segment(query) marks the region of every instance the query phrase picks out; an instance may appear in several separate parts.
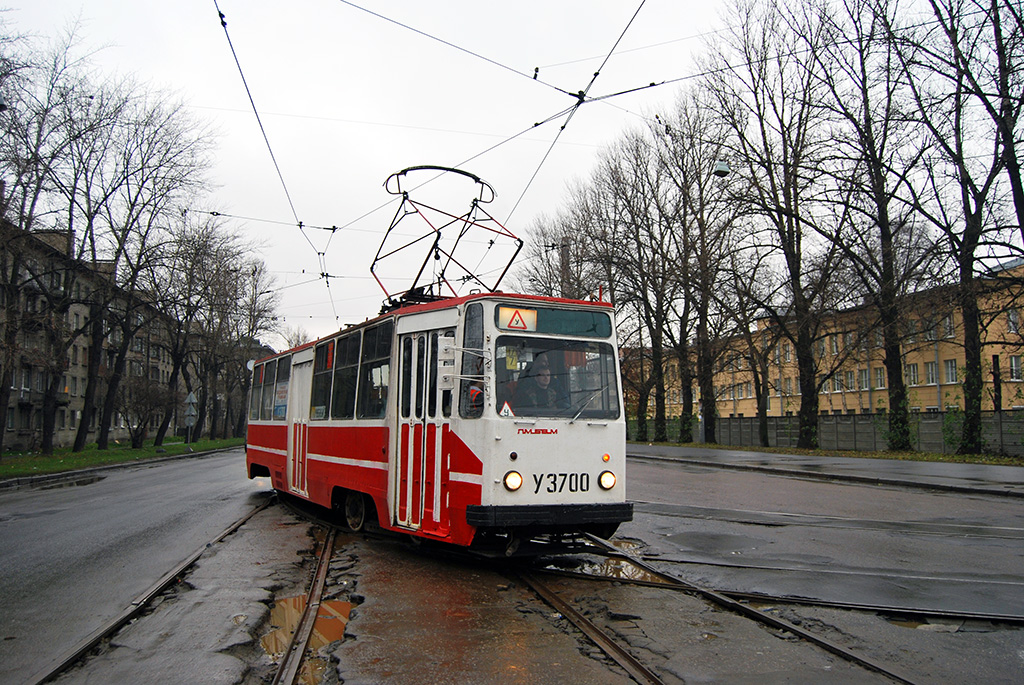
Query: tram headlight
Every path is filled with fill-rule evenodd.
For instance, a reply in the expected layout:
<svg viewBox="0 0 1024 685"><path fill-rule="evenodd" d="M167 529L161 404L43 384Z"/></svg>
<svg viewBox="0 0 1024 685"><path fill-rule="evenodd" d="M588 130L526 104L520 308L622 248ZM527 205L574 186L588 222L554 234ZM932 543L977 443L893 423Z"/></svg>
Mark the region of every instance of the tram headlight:
<svg viewBox="0 0 1024 685"><path fill-rule="evenodd" d="M523 485L523 478L521 474L514 470L506 473L503 479L504 487L511 492L517 491Z"/></svg>
<svg viewBox="0 0 1024 685"><path fill-rule="evenodd" d="M604 471L599 475L598 482L601 488L605 490L610 490L616 485L616 476L610 471Z"/></svg>

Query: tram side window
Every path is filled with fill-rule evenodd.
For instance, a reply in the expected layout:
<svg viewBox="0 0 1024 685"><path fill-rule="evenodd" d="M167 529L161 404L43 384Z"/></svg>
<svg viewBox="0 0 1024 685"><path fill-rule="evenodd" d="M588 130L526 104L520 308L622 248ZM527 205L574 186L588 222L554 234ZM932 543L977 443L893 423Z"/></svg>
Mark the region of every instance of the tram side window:
<svg viewBox="0 0 1024 685"><path fill-rule="evenodd" d="M356 332L340 339L337 344L333 391L331 407L331 417L335 419L353 419L355 409L360 346L360 333Z"/></svg>
<svg viewBox="0 0 1024 685"><path fill-rule="evenodd" d="M482 415L483 407L483 308L481 303L472 303L466 306L461 375L463 378L460 382L460 416L467 418L476 418Z"/></svg>
<svg viewBox="0 0 1024 685"><path fill-rule="evenodd" d="M441 392L441 405L442 415L446 418L450 418L452 414L453 402L453 390L446 389ZM455 330L447 330L442 337L455 339ZM445 362L445 366L454 370L454 360ZM437 350L436 342L433 349Z"/></svg>
<svg viewBox="0 0 1024 685"><path fill-rule="evenodd" d="M310 411L310 420L324 420L328 418L328 405L330 398L334 355L335 341L331 340L316 346L315 350Z"/></svg>
<svg viewBox="0 0 1024 685"><path fill-rule="evenodd" d="M400 414L402 418L410 418L411 414L412 396L412 375L411 371L413 359L413 336L407 336L402 339L401 354L401 385Z"/></svg>
<svg viewBox="0 0 1024 685"><path fill-rule="evenodd" d="M437 391L438 369L438 341L439 337L436 332L431 334L430 351L430 359L428 365L428 416L434 419L437 415Z"/></svg>
<svg viewBox="0 0 1024 685"><path fill-rule="evenodd" d="M271 420L273 413L274 387L276 378L277 360L273 360L265 364L262 388L262 396L260 414L260 420Z"/></svg>
<svg viewBox="0 0 1024 685"><path fill-rule="evenodd" d="M388 321L365 331L362 353L357 413L359 418L383 418L386 412L388 391L390 380L390 362L391 348L394 326L393 321Z"/></svg>
<svg viewBox="0 0 1024 685"><path fill-rule="evenodd" d="M282 421L286 419L287 409L288 386L289 384L291 357L281 357L278 361L277 376L273 404L273 420Z"/></svg>
<svg viewBox="0 0 1024 685"><path fill-rule="evenodd" d="M265 366L262 364L254 366L250 393L249 420L259 420L261 403L263 375Z"/></svg>

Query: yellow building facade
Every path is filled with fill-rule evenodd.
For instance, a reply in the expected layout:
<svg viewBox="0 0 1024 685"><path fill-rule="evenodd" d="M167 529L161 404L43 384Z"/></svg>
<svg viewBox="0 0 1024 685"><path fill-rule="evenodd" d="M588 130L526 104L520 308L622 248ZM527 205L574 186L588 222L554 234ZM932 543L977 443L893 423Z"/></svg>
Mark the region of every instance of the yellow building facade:
<svg viewBox="0 0 1024 685"><path fill-rule="evenodd" d="M879 414L888 411L888 380L880 334L864 327L866 312L863 308L830 315L815 345L820 415ZM942 308L934 298L921 298L921 308L907 316L903 324L903 373L910 412L938 412L963 407L962 383L965 358L960 310L950 307ZM1009 289L1002 289L982 302L983 410L1024 409L1024 340L1021 329L1021 312ZM715 374L716 403L720 417L752 417L758 414L749 352L745 354L738 340L733 340ZM793 416L799 411L800 399L798 372L793 344L785 338L767 349L769 397L768 416ZM677 368L669 372L676 382L669 394L674 406L680 399ZM762 322L757 339L768 340L769 332Z"/></svg>

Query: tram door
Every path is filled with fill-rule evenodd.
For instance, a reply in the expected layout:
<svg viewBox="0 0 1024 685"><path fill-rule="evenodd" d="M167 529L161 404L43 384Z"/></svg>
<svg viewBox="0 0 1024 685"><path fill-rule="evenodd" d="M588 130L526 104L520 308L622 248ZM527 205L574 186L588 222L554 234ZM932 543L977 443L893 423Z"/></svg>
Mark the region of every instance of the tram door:
<svg viewBox="0 0 1024 685"><path fill-rule="evenodd" d="M288 455L287 474L289 491L304 496L308 495L306 466L308 443L308 434L313 365L312 357L300 361L299 355L295 355L292 368L287 411L288 423L288 436L287 451Z"/></svg>
<svg viewBox="0 0 1024 685"><path fill-rule="evenodd" d="M452 391L438 389L438 342L441 337L454 337L454 329L439 329L430 331L407 333L400 336L400 376L398 456L394 502L396 524L407 528L444 535L449 531L448 503L448 464L442 449L451 417Z"/></svg>

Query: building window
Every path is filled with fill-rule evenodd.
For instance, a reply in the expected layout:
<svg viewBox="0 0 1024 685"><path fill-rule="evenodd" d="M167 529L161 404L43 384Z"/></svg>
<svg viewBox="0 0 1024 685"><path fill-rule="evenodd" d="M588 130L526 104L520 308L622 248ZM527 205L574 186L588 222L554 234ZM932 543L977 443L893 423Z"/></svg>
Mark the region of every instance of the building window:
<svg viewBox="0 0 1024 685"><path fill-rule="evenodd" d="M954 330L953 319L952 315L949 315L944 318L942 322L943 334L945 338L954 338Z"/></svg>
<svg viewBox="0 0 1024 685"><path fill-rule="evenodd" d="M855 372L852 370L847 370L845 373L845 389L852 391L855 387Z"/></svg>
<svg viewBox="0 0 1024 685"><path fill-rule="evenodd" d="M875 387L881 389L886 387L886 380L885 371L884 367L875 367Z"/></svg>
<svg viewBox="0 0 1024 685"><path fill-rule="evenodd" d="M916 342L917 336L917 320L912 319L907 321L907 338L908 342L912 343Z"/></svg>
<svg viewBox="0 0 1024 685"><path fill-rule="evenodd" d="M904 366L905 383L910 386L914 386L918 385L919 378L918 375L918 367L917 363L911 363Z"/></svg>
<svg viewBox="0 0 1024 685"><path fill-rule="evenodd" d="M945 380L947 384L957 383L957 365L956 360L944 360L945 372Z"/></svg>
<svg viewBox="0 0 1024 685"><path fill-rule="evenodd" d="M1020 333L1020 317L1019 310L1015 309L1009 309L1007 312L1007 329L1009 333Z"/></svg>
<svg viewBox="0 0 1024 685"><path fill-rule="evenodd" d="M1009 357L1010 369L1010 380L1019 381L1024 379L1022 376L1022 367L1021 363L1022 357L1018 355Z"/></svg>
<svg viewBox="0 0 1024 685"><path fill-rule="evenodd" d="M783 356L785 362L791 362L791 356L792 352L790 343L786 342L783 346Z"/></svg>
<svg viewBox="0 0 1024 685"><path fill-rule="evenodd" d="M836 356L839 352L839 341L837 335L831 335L829 340L830 340L831 353Z"/></svg>
<svg viewBox="0 0 1024 685"><path fill-rule="evenodd" d="M837 373L832 379L832 392L842 392L843 389L842 384L842 380L841 376Z"/></svg>
<svg viewBox="0 0 1024 685"><path fill-rule="evenodd" d="M926 378L925 383L928 385L938 385L938 379L937 362L925 362L925 374Z"/></svg>
<svg viewBox="0 0 1024 685"><path fill-rule="evenodd" d="M869 369L866 368L858 370L859 378L859 390L868 390L870 385L870 380Z"/></svg>
<svg viewBox="0 0 1024 685"><path fill-rule="evenodd" d="M792 394L792 377L786 377L783 382L784 394L788 396Z"/></svg>

